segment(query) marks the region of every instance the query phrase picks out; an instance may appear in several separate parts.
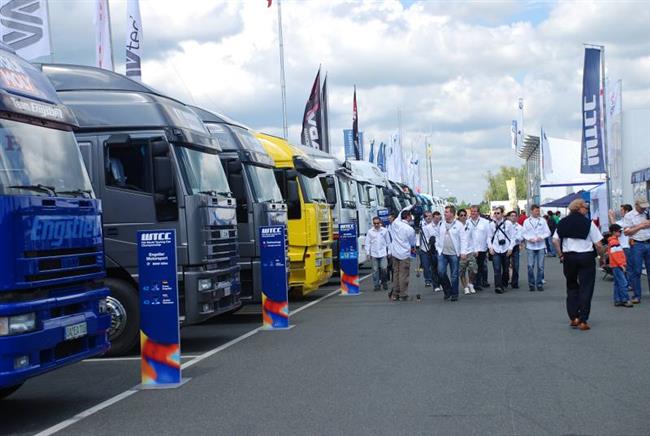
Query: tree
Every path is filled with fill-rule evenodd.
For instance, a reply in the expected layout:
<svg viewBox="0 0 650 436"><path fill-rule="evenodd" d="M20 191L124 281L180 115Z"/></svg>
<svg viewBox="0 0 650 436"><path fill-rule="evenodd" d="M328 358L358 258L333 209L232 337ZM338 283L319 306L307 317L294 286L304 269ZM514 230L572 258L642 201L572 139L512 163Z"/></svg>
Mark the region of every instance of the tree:
<svg viewBox="0 0 650 436"><path fill-rule="evenodd" d="M493 201L499 201L508 200L508 194L506 184L506 180L510 179L514 177L516 182L517 199L527 199L527 173L525 165L524 165L519 168L513 167L502 166L496 174L489 171L486 176L488 186L483 197L486 202Z"/></svg>
<svg viewBox="0 0 650 436"><path fill-rule="evenodd" d="M454 196L450 196L446 198L447 203L450 204L457 204L457 198Z"/></svg>

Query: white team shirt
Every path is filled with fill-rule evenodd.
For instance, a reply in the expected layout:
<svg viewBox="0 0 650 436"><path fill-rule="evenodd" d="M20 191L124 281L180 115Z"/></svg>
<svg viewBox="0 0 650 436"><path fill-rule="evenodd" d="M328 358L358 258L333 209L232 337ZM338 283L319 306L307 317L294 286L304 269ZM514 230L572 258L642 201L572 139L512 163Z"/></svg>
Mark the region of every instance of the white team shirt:
<svg viewBox="0 0 650 436"><path fill-rule="evenodd" d="M392 240L389 247L389 253L394 257L400 260L404 260L410 257L411 247L415 246L416 240L415 230L406 222L404 222L398 215L390 226L390 233ZM403 210L410 210L409 206Z"/></svg>
<svg viewBox="0 0 650 436"><path fill-rule="evenodd" d="M545 239L551 235L547 222L541 217L536 218L531 216L524 221L523 228L523 237L526 242L526 248L532 250L538 250L545 249ZM537 238L541 238L539 241L533 242L531 240Z"/></svg>
<svg viewBox="0 0 650 436"><path fill-rule="evenodd" d="M477 221L473 221L471 217L468 218L466 223L470 231L469 237L472 241L473 251L478 252L484 252L488 250L488 234L490 230L490 222L486 219L480 216Z"/></svg>
<svg viewBox="0 0 650 436"><path fill-rule="evenodd" d="M624 228L632 227L641 224L647 220L645 213L639 213L634 209L627 213L623 219L624 224L625 222ZM629 238L638 241L646 241L650 240L650 228L640 230L633 235L629 236Z"/></svg>
<svg viewBox="0 0 650 436"><path fill-rule="evenodd" d="M505 218L498 222L494 221L490 222L487 243L489 248L493 249L495 253L505 253L513 248L516 243L516 235L515 228L510 221ZM502 222L506 222L500 226L499 231L497 228ZM498 242L505 241L502 245Z"/></svg>
<svg viewBox="0 0 650 436"><path fill-rule="evenodd" d="M378 231L373 227L367 231L365 242L366 254L374 258L382 258L387 256L390 243L390 238L387 228L381 227Z"/></svg>

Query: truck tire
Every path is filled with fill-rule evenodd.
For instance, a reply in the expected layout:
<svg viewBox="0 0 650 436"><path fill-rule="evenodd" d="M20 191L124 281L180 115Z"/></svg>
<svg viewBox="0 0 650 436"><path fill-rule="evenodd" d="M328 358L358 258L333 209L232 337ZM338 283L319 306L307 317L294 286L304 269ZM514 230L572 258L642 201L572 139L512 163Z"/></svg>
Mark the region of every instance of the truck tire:
<svg viewBox="0 0 650 436"><path fill-rule="evenodd" d="M104 283L110 289L110 295L108 298L108 305L111 316L111 326L109 332L109 339L111 343L111 347L105 356L109 357L122 356L133 350L138 345L139 339L140 320L138 291L130 284L122 280L111 278L107 278Z"/></svg>
<svg viewBox="0 0 650 436"><path fill-rule="evenodd" d="M4 399L12 394L22 386L22 383L17 385L8 387L0 388L0 400Z"/></svg>

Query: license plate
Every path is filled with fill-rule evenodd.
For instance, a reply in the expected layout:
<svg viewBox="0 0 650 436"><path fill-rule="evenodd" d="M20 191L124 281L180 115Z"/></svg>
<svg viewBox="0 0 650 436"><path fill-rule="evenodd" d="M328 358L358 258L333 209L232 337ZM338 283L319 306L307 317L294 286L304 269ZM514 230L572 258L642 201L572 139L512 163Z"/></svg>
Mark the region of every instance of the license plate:
<svg viewBox="0 0 650 436"><path fill-rule="evenodd" d="M317 268L318 267L322 266L322 259L319 258L315 260L315 264Z"/></svg>
<svg viewBox="0 0 650 436"><path fill-rule="evenodd" d="M231 288L229 285L228 287L224 288L224 296L226 297L231 295Z"/></svg>
<svg viewBox="0 0 650 436"><path fill-rule="evenodd" d="M220 231L221 237L222 239L226 239L230 238L230 231L228 230L222 230Z"/></svg>
<svg viewBox="0 0 650 436"><path fill-rule="evenodd" d="M78 338L83 337L87 335L87 322L83 322L78 324L70 325L65 327L65 335L64 340L72 340Z"/></svg>

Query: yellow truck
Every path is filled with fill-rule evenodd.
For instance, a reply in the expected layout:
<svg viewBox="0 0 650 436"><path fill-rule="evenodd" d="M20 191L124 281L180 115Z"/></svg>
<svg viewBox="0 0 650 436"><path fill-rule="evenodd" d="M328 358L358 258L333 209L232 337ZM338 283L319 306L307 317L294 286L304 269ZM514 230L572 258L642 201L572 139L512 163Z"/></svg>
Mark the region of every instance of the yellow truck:
<svg viewBox="0 0 650 436"><path fill-rule="evenodd" d="M317 176L325 172L311 157L281 138L258 132L257 136L267 152L274 161L276 181L287 204L288 226L288 252L290 263L289 288L292 296L304 296L328 282L333 273L332 250L333 240L331 211L321 184Z"/></svg>

